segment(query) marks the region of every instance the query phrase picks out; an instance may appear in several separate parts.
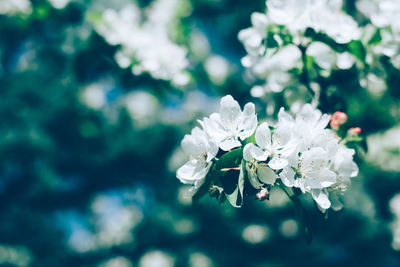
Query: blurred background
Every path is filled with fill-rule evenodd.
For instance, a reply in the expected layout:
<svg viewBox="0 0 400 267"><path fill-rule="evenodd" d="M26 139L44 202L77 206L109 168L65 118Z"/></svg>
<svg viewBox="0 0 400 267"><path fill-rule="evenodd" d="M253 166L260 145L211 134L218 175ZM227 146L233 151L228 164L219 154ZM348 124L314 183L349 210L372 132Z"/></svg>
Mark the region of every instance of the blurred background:
<svg viewBox="0 0 400 267"><path fill-rule="evenodd" d="M220 97L230 93L242 104L250 101L255 102L259 116L274 119L281 105L295 112L302 103L311 102L313 95L303 86L291 84L282 88L264 86L265 79L242 66L241 59L248 54L238 37L238 32L251 26L251 13L265 11L265 0L112 0L0 0L0 215L0 266L101 266L105 267L234 266L400 266L400 129L400 90L399 37L393 24L377 24L369 17L376 2L358 4L355 0L344 1L343 9L356 20L363 32L381 33L377 39L362 40L350 49L352 54L365 63L350 64L347 68L327 66L318 59L320 50L307 56L315 59L316 65L310 66L312 88L318 86L320 110L329 113L339 110L347 113L350 119L343 127L361 127L364 145L356 147L360 172L345 196L345 207L342 211L329 213L328 219L315 208L311 200L305 199L314 237L312 245L307 246L290 202L278 188L272 191L270 200L261 202L250 200L239 210L206 197L192 207L189 188L176 179L175 172L187 159L179 147L181 139L203 117L217 110ZM302 68L290 72L304 82ZM278 73L271 81L283 79L287 82L287 76Z"/></svg>

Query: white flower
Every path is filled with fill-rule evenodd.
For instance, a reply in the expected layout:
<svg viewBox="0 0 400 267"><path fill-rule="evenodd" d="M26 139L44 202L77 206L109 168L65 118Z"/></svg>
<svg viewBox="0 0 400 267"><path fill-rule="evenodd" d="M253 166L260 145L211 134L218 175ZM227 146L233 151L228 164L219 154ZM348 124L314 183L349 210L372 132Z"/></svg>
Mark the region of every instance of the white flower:
<svg viewBox="0 0 400 267"><path fill-rule="evenodd" d="M208 135L215 140L215 141L222 150L227 151L233 148L241 146L240 140L244 140L253 134L257 126L257 118L255 112L255 107L253 103L247 103L242 111L237 101L234 100L232 96L228 95L221 99L220 104L220 113L213 113L210 117L203 120L204 128Z"/></svg>
<svg viewBox="0 0 400 267"><path fill-rule="evenodd" d="M309 148L318 146L325 143L327 137L329 140L329 133L325 129L328 124L330 120L330 116L326 114L322 114L321 110L315 109L311 104L305 104L301 109L296 115L295 122L293 129L294 133L297 137L301 139L300 145L300 151L304 151Z"/></svg>
<svg viewBox="0 0 400 267"><path fill-rule="evenodd" d="M247 52L251 55L255 55L257 56L262 54L265 50L262 45L262 41L266 36L267 31L268 19L265 14L255 12L251 15L251 19L253 27L246 29L240 31L238 35L239 40L244 43Z"/></svg>
<svg viewBox="0 0 400 267"><path fill-rule="evenodd" d="M339 43L347 43L360 37L360 31L356 22L348 15L341 10L342 5L342 1L338 0L333 1L331 0L271 0L267 2L267 16L274 24L286 26L294 36L303 36L304 31L308 28L312 28L317 32L325 33Z"/></svg>
<svg viewBox="0 0 400 267"><path fill-rule="evenodd" d="M310 105L306 103L296 115L295 120L292 116L281 109L279 113L279 121L286 126L285 133L290 132L292 135L291 139L297 142L296 152L287 157L288 163L279 175L283 183L289 187L296 187L301 189L303 193L309 192L320 208L323 211L332 206L328 196L328 191L331 186L336 186L339 181L348 174L348 167L352 168L355 164L352 160L352 154L340 148L336 134L332 131L325 128L329 122L330 116L314 108ZM332 194L331 199L334 200L335 194ZM357 175L353 171L350 176Z"/></svg>
<svg viewBox="0 0 400 267"><path fill-rule="evenodd" d="M301 189L303 193L308 192L312 189L322 189L330 186L336 183L336 179L337 175L329 169L330 165L328 154L325 150L320 147L316 147L306 151L302 153L299 159L298 168L299 177L296 181L296 185Z"/></svg>
<svg viewBox="0 0 400 267"><path fill-rule="evenodd" d="M328 188L326 192L329 196L329 200L331 201L331 208L337 211L341 209L343 205L339 198L347 189L350 184L350 178L356 177L358 174L358 167L353 160L353 156L355 152L354 149L350 149L342 145L338 145L338 148L332 160L332 163L330 169L337 174L337 182ZM320 206L322 210L327 209Z"/></svg>
<svg viewBox="0 0 400 267"><path fill-rule="evenodd" d="M295 79L293 74L289 73L289 71L295 68L300 68L302 65L300 49L296 46L292 45L287 45L276 51L273 49L268 49L264 56L252 56L250 53L242 59L242 64L246 67L251 68L252 71L258 78L266 80L265 89L270 92L280 92L290 85L294 83Z"/></svg>
<svg viewBox="0 0 400 267"><path fill-rule="evenodd" d="M393 250L399 251L400 249L400 194L396 194L396 195L392 197L389 203L389 205L390 209L394 216L394 221L390 224L390 228L392 231L393 238L391 246L392 245Z"/></svg>
<svg viewBox="0 0 400 267"><path fill-rule="evenodd" d="M246 145L249 146L248 150L253 157L259 160L265 161L270 156L270 160L268 164L272 169L277 170L284 168L288 165L288 158L295 152L297 148L297 144L296 140L292 139L291 130L291 126L281 119L280 123L278 123L272 135L268 123L264 122L257 128L255 136L257 147L253 144Z"/></svg>
<svg viewBox="0 0 400 267"><path fill-rule="evenodd" d="M218 147L216 143L208 137L204 131L197 127L192 130L191 135L186 135L182 141L181 145L184 152L190 156L190 160L185 164L177 170L177 177L182 183L189 184L193 184L198 187L203 179L207 174L211 166L211 160L217 155L218 151Z"/></svg>
<svg viewBox="0 0 400 267"><path fill-rule="evenodd" d="M350 178L355 177L358 175L358 167L356 164L353 160L353 155L355 154L355 150L354 149L350 149L344 146L345 145L340 145L333 159L332 164L333 169L336 173L337 171L338 177L342 182L346 183L350 181Z"/></svg>
<svg viewBox="0 0 400 267"><path fill-rule="evenodd" d="M330 207L331 203L328 198L328 197L323 189L328 187L336 183L337 179L335 173L328 168L330 164L328 158L328 153L320 147L316 147L304 152L300 157L297 172L299 176L295 182L295 186L301 189L302 193L310 192L313 198L321 209L327 209Z"/></svg>
<svg viewBox="0 0 400 267"><path fill-rule="evenodd" d="M121 49L117 53L115 57L121 68L126 68L133 64L132 72L136 75L146 72L150 73L155 79L159 79L171 81L174 85L181 86L187 84L190 79L185 69L189 64L187 57L187 49L173 42L170 37L171 24L177 16L176 9L180 2L179 0L156 0L146 10L147 17L143 18L141 12L137 6L133 4L129 4L125 6L118 12L112 9L104 11L101 22L95 22L95 28L111 45L121 45Z"/></svg>
<svg viewBox="0 0 400 267"><path fill-rule="evenodd" d="M0 3L0 14L9 15L24 14L28 15L32 12L32 8L31 4L29 0L1 0Z"/></svg>

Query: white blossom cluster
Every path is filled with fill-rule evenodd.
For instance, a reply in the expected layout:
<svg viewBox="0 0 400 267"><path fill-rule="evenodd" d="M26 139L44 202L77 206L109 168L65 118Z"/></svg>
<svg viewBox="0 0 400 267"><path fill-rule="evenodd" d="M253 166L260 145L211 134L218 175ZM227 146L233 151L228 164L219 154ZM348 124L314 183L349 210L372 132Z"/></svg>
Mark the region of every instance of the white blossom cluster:
<svg viewBox="0 0 400 267"><path fill-rule="evenodd" d="M312 42L311 38L305 36L305 32L308 28L312 29L317 33L321 33L327 35L339 44L346 44L359 38L361 33L357 23L348 15L342 11L342 0L268 0L266 14L254 12L251 17L252 26L239 32L239 40L243 43L248 54L242 60L242 64L247 68L258 78L266 81L264 86L265 92L279 92L288 87L298 87L300 83L296 77L296 69L302 69L304 64L300 47L304 45L306 55L312 58L320 69L322 76L329 76L333 69L348 69L354 65L354 56L346 51L340 53L334 50L328 45L319 41ZM260 96L258 85L256 91L251 94L256 97ZM273 45L269 44L273 40Z"/></svg>
<svg viewBox="0 0 400 267"><path fill-rule="evenodd" d="M354 150L347 148L334 131L326 128L331 118L309 104L304 105L294 118L282 108L279 113L277 123L273 126L265 122L258 124L254 103L247 103L242 111L238 103L228 94L220 100L220 113L215 113L199 122L203 128L195 127L191 134L185 136L182 142L182 148L190 156L190 160L177 171L177 177L182 183L193 184L197 187L201 186L214 162L218 162L217 155L220 148L223 153L244 146L242 158L245 165L247 179L252 186L261 192L269 186L273 186L278 182L288 188L297 188L303 193L310 193L320 209L324 211L330 207L337 211L343 207L338 197L346 190L351 178L358 175L358 168L353 160ZM250 137L254 136L253 142Z"/></svg>
<svg viewBox="0 0 400 267"><path fill-rule="evenodd" d="M0 14L8 15L25 14L29 14L32 12L32 8L31 4L29 0L0 0Z"/></svg>
<svg viewBox="0 0 400 267"><path fill-rule="evenodd" d="M400 249L400 194L397 194L390 200L389 205L390 209L394 216L394 220L390 226L393 235L392 246L393 249L399 251Z"/></svg>
<svg viewBox="0 0 400 267"><path fill-rule="evenodd" d="M176 18L176 10L185 0L155 0L146 10L146 16L142 16L141 11L137 6L132 3L128 4L118 11L111 9L105 10L100 21L94 24L97 32L105 38L107 42L113 45L120 45L121 49L116 53L115 58L120 67L125 68L132 66L132 72L137 75L146 72L156 79L160 79L170 81L176 85L186 85L189 81L189 77L185 70L189 63L187 57L187 49L174 43L170 37L170 28Z"/></svg>
<svg viewBox="0 0 400 267"><path fill-rule="evenodd" d="M371 48L371 53L390 57L393 65L400 70L400 22L398 18L400 13L400 0L360 0L356 2L358 10L368 18L372 25L368 25L367 29L373 28L380 30L381 41Z"/></svg>

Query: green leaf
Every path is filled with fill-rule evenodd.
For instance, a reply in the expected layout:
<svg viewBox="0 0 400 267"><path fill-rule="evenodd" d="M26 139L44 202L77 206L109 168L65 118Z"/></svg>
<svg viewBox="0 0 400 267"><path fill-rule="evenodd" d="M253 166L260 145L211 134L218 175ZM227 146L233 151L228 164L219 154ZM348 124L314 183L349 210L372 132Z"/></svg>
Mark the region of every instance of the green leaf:
<svg viewBox="0 0 400 267"><path fill-rule="evenodd" d="M103 20L103 15L101 13L93 11L88 11L86 17L87 15L87 18L90 22L95 23L101 23Z"/></svg>
<svg viewBox="0 0 400 267"><path fill-rule="evenodd" d="M251 143L256 144L255 135L255 131L254 134L246 139L246 144L247 144Z"/></svg>
<svg viewBox="0 0 400 267"><path fill-rule="evenodd" d="M226 191L225 195L229 202L233 207L239 208L242 206L243 202L243 197L244 183L246 172L245 165L244 161L242 161L240 171L238 178L237 183L235 190L231 193L227 193Z"/></svg>
<svg viewBox="0 0 400 267"><path fill-rule="evenodd" d="M307 244L310 245L312 241L312 235L307 219L307 215L303 206L300 200L296 195L289 196L292 201L293 202L297 218L301 224L303 231L305 235Z"/></svg>
<svg viewBox="0 0 400 267"><path fill-rule="evenodd" d="M372 45L380 43L382 39L380 30L381 29L377 28L373 35L371 37L369 41L368 40L368 45Z"/></svg>
<svg viewBox="0 0 400 267"><path fill-rule="evenodd" d="M347 46L349 51L352 54L359 60L364 64L366 64L366 54L367 54L366 50L361 41L355 40L354 40L347 44Z"/></svg>
<svg viewBox="0 0 400 267"><path fill-rule="evenodd" d="M238 148L238 149L233 150L225 154L217 161L215 169L218 170L220 170L226 168L230 168L239 166L240 162L241 162L243 153L243 149L242 148Z"/></svg>

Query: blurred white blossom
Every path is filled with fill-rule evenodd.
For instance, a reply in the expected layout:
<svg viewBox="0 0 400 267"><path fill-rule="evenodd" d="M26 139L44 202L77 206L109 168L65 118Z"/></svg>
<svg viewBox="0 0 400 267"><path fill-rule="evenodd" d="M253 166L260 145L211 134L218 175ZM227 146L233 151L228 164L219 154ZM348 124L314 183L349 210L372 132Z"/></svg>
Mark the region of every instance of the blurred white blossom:
<svg viewBox="0 0 400 267"><path fill-rule="evenodd" d="M185 2L185 0L157 0L150 5L145 11L146 16L143 17L138 7L133 4L128 4L118 11L113 9L107 9L102 15L100 20L95 20L95 29L112 45L121 45L121 51L120 49L114 57L121 68L126 68L132 65L132 72L137 75L146 72L150 73L155 79L170 80L173 84L181 86L189 83L189 77L185 70L189 63L186 57L187 49L174 43L170 33L172 24L177 15L177 8Z"/></svg>
<svg viewBox="0 0 400 267"><path fill-rule="evenodd" d="M32 12L32 8L31 4L29 0L0 0L0 14L8 15L13 16L11 15L22 14L29 14Z"/></svg>
<svg viewBox="0 0 400 267"><path fill-rule="evenodd" d="M358 38L360 34L360 31L356 22L348 15L342 11L342 0L269 0L267 3L267 17L272 23L285 26L295 36L299 36L300 40L304 32L307 28L311 28L318 32L325 33L339 43L347 43Z"/></svg>
<svg viewBox="0 0 400 267"><path fill-rule="evenodd" d="M375 134L368 136L367 140L368 148L367 160L383 169L383 170L387 171L400 172L400 126L398 125L384 132Z"/></svg>
<svg viewBox="0 0 400 267"><path fill-rule="evenodd" d="M322 76L329 77L333 69L350 69L355 62L354 56L347 51L337 52L330 45L314 40L305 32L308 28L318 34L326 34L337 43L343 45L360 38L361 31L356 21L342 10L343 2L338 0L270 0L266 3L266 13L254 12L251 16L252 27L240 31L238 35L239 40L244 44L247 54L242 60L242 65L250 70L252 74L261 80L265 80L265 84L253 87L252 92L253 97L262 97L267 93L278 93L290 88L297 88L305 85L312 91L308 81L309 77L304 80L300 79L300 71L306 76L314 74L308 74L307 69L314 66L307 61L309 57L319 67L313 69Z"/></svg>
<svg viewBox="0 0 400 267"><path fill-rule="evenodd" d="M393 236L392 244L392 248L397 251L400 250L400 194L397 194L390 200L389 205L390 209L394 216L394 219L390 226Z"/></svg>

